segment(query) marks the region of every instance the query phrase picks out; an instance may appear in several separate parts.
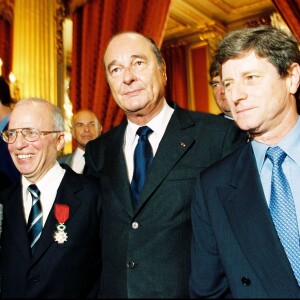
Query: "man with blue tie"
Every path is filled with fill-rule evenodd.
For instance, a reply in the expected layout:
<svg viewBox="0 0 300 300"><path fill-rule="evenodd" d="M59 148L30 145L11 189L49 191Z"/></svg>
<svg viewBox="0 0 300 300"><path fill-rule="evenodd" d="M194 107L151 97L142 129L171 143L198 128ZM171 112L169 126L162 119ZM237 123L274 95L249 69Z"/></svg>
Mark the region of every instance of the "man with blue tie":
<svg viewBox="0 0 300 300"><path fill-rule="evenodd" d="M87 144L85 155L88 175L97 177L103 201L102 243L103 265L99 297L107 298L185 298L189 296L188 282L190 271L190 253L191 231L190 208L193 187L197 175L206 167L235 149L246 143L246 135L239 130L233 122L215 115L189 111L176 106L175 109L169 106L164 96L167 80L165 63L160 51L152 39L135 32L121 32L112 37L107 46L104 56L104 63L107 80L116 103L126 113L126 121Z"/></svg>
<svg viewBox="0 0 300 300"><path fill-rule="evenodd" d="M218 45L216 57L221 66L221 75L226 94L234 120L241 129L250 132L251 142L207 169L197 178L192 205L192 223L193 227L192 250L192 271L190 279L190 293L193 298L300 298L300 250L299 241L300 207L300 123L296 102L299 94L300 74L300 56L299 45L295 37L271 26L262 26L255 28L240 29L229 33Z"/></svg>

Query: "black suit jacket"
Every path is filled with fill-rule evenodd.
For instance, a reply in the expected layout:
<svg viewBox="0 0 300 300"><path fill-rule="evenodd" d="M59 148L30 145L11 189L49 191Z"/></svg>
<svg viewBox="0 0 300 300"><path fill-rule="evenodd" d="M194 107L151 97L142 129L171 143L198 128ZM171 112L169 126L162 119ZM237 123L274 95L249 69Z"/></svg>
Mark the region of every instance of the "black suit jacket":
<svg viewBox="0 0 300 300"><path fill-rule="evenodd" d="M195 185L195 194L192 204L192 216L193 232L192 255L191 296L198 297L225 298L229 297L238 298L300 298L300 290L271 218L261 183L251 143L249 143L226 158L212 166L201 174Z"/></svg>
<svg viewBox="0 0 300 300"><path fill-rule="evenodd" d="M190 272L190 243L191 235L190 206L195 179L200 172L214 162L246 142L245 134L238 130L232 122L218 116L187 111L177 107L168 125L152 163L143 188L138 206L134 209L123 150L124 136L127 124L126 122L88 143L85 154L86 163L88 167L88 174L98 177L103 203L103 272L100 297L127 298L157 298L188 297L188 280Z"/></svg>
<svg viewBox="0 0 300 300"><path fill-rule="evenodd" d="M12 184L20 179L20 174L16 168L13 162L9 152L8 149L8 145L7 143L3 141L2 137L0 135L0 191L12 185ZM7 125L4 129L5 130L7 129Z"/></svg>
<svg viewBox="0 0 300 300"><path fill-rule="evenodd" d="M83 298L96 296L101 269L100 228L100 212L99 191L97 185L93 180L77 174L68 167L59 188L54 203L68 204L70 208L70 215L65 224L68 237L66 242L59 244L53 239L53 234L56 230L57 222L52 208L43 229L36 251L31 258L30 248L26 230L26 224L24 216L22 200L22 185L18 183L1 194L1 200L4 209L1 248L1 286L2 298Z"/></svg>

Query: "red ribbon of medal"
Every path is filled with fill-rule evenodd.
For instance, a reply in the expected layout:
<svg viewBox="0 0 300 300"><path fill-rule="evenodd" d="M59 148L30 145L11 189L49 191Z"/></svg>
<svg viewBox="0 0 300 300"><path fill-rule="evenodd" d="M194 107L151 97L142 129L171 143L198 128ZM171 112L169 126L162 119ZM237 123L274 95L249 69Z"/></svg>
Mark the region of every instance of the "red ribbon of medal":
<svg viewBox="0 0 300 300"><path fill-rule="evenodd" d="M60 224L63 224L68 220L69 216L69 206L64 204L55 204L54 211L55 216L57 220Z"/></svg>

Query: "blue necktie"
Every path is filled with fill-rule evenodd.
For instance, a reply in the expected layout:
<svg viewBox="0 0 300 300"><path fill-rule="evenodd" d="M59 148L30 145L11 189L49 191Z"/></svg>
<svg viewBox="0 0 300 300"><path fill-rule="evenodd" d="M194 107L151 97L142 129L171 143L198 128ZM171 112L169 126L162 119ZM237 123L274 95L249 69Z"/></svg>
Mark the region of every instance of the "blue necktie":
<svg viewBox="0 0 300 300"><path fill-rule="evenodd" d="M139 139L136 147L134 153L134 171L131 186L133 197L134 203L136 207L139 200L139 195L141 191L144 184L148 168L153 160L153 154L151 145L148 139L148 136L153 130L146 126L142 126L137 131L138 136L139 134Z"/></svg>
<svg viewBox="0 0 300 300"><path fill-rule="evenodd" d="M33 184L28 187L28 189L32 196L32 205L27 225L27 230L32 254L33 254L36 248L37 242L39 239L41 235L42 229L42 212L40 200L40 192L36 185Z"/></svg>
<svg viewBox="0 0 300 300"><path fill-rule="evenodd" d="M272 148L268 148L266 155L273 163L271 187L270 212L278 234L299 285L300 285L300 256L299 233L294 201L290 187L286 177L283 172L282 168L282 164L287 154L278 146Z"/></svg>

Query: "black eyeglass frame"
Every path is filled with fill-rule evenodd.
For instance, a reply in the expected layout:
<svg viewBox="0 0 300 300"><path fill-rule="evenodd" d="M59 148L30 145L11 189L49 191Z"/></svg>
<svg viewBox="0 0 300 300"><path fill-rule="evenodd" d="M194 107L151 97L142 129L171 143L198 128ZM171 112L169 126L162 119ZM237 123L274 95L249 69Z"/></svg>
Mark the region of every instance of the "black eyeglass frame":
<svg viewBox="0 0 300 300"><path fill-rule="evenodd" d="M34 128L18 128L16 129L12 129L1 132L2 139L7 143L9 144L13 144L16 140L19 133L21 133L25 140L29 142L34 142L38 140L41 136L42 135L46 135L52 133L59 133L63 131L42 131L38 129ZM33 133L37 135L33 138L29 138L28 140L28 134L31 132L35 132ZM13 141L9 141L9 140L11 136L9 137L10 132L16 134L12 137L14 137Z"/></svg>

